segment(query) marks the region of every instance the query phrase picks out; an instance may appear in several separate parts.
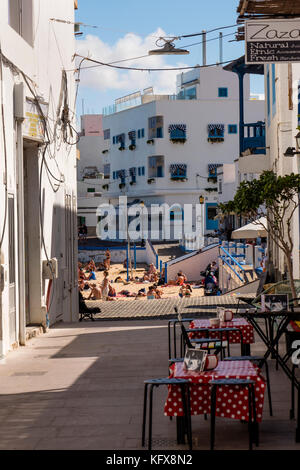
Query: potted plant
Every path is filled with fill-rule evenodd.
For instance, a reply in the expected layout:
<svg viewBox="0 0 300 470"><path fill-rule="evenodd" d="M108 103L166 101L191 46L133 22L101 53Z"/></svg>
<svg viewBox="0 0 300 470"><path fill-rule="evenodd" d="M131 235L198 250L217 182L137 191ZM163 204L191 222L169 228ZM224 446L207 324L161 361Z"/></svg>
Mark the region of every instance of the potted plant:
<svg viewBox="0 0 300 470"><path fill-rule="evenodd" d="M179 143L184 144L186 140L186 138L185 137L177 138L179 137L175 138L170 137L170 141L173 143Z"/></svg>
<svg viewBox="0 0 300 470"><path fill-rule="evenodd" d="M106 184L101 187L105 190L108 190L109 189L109 185L107 184Z"/></svg>
<svg viewBox="0 0 300 470"><path fill-rule="evenodd" d="M136 181L130 181L130 184L131 186L136 184Z"/></svg>
<svg viewBox="0 0 300 470"><path fill-rule="evenodd" d="M217 177L208 177L207 180L208 182L217 183Z"/></svg>
<svg viewBox="0 0 300 470"><path fill-rule="evenodd" d="M120 190L121 189L125 187L125 183L120 183L119 186Z"/></svg>
<svg viewBox="0 0 300 470"><path fill-rule="evenodd" d="M147 142L147 144L154 144L154 139L152 138L153 139L148 139Z"/></svg>
<svg viewBox="0 0 300 470"><path fill-rule="evenodd" d="M104 154L108 153L108 149L106 149L102 151L102 154Z"/></svg>
<svg viewBox="0 0 300 470"><path fill-rule="evenodd" d="M130 146L129 144L129 150L135 150L136 149L136 145L135 144L131 144Z"/></svg>
<svg viewBox="0 0 300 470"><path fill-rule="evenodd" d="M148 178L147 183L150 184L154 183L155 182L155 178Z"/></svg>
<svg viewBox="0 0 300 470"><path fill-rule="evenodd" d="M125 147L123 143L119 148L120 152L121 151L125 150Z"/></svg>

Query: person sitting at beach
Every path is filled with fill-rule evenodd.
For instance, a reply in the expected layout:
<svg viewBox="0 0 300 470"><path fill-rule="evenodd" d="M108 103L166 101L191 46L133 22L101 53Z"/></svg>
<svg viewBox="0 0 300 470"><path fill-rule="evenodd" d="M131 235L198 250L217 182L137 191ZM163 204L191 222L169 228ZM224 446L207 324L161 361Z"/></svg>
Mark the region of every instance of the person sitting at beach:
<svg viewBox="0 0 300 470"><path fill-rule="evenodd" d="M102 295L101 288L96 285L98 284L94 283L91 283L90 288L91 286L91 291L89 297L88 296L87 300L100 300L102 299Z"/></svg>
<svg viewBox="0 0 300 470"><path fill-rule="evenodd" d="M191 296L192 290L191 286L188 284L183 284L180 289L179 294L179 295L181 298L185 297L189 297Z"/></svg>
<svg viewBox="0 0 300 470"><path fill-rule="evenodd" d="M90 273L89 271L85 277L86 280L88 281L92 280L96 280L96 276L95 271L91 270Z"/></svg>
<svg viewBox="0 0 300 470"><path fill-rule="evenodd" d="M85 280L86 278L82 267L79 267L78 270L78 279L81 280Z"/></svg>
<svg viewBox="0 0 300 470"><path fill-rule="evenodd" d="M181 272L177 273L176 280L176 285L182 286L183 285L185 281L185 277L184 276L179 273Z"/></svg>
<svg viewBox="0 0 300 470"><path fill-rule="evenodd" d="M116 297L116 289L111 286L111 284L109 284L109 289L108 296L111 297Z"/></svg>
<svg viewBox="0 0 300 470"><path fill-rule="evenodd" d="M187 281L187 276L182 272L184 271L180 270L177 275L177 277L183 277L184 279L184 283L188 282Z"/></svg>
<svg viewBox="0 0 300 470"><path fill-rule="evenodd" d="M159 299L161 298L163 293L162 290L158 289L157 284L153 284L153 286L152 286L155 292L156 298Z"/></svg>
<svg viewBox="0 0 300 470"><path fill-rule="evenodd" d="M155 290L153 286L150 286L147 294L147 299L150 300L158 298L156 296Z"/></svg>
<svg viewBox="0 0 300 470"><path fill-rule="evenodd" d="M149 275L154 274L156 274L156 269L153 263L150 263L149 267L148 272Z"/></svg>
<svg viewBox="0 0 300 470"><path fill-rule="evenodd" d="M88 265L88 269L91 271L96 271L96 267L95 263L93 259L91 259Z"/></svg>

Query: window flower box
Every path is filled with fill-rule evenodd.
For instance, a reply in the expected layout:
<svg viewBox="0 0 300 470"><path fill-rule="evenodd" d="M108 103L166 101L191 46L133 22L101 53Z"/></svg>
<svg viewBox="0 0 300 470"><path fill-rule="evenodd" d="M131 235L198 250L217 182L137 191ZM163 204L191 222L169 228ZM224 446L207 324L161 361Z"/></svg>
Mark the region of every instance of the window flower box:
<svg viewBox="0 0 300 470"><path fill-rule="evenodd" d="M216 187L210 187L203 189L208 192L217 192L218 190L218 188Z"/></svg>
<svg viewBox="0 0 300 470"><path fill-rule="evenodd" d="M129 150L135 150L136 149L136 145L135 144L131 144L130 146L129 144Z"/></svg>
<svg viewBox="0 0 300 470"><path fill-rule="evenodd" d="M217 143L224 142L224 137L208 137L208 142L213 143Z"/></svg>
<svg viewBox="0 0 300 470"><path fill-rule="evenodd" d="M183 144L185 143L187 139L184 137L178 137L174 138L170 137L170 141L173 143L179 143Z"/></svg>
<svg viewBox="0 0 300 470"><path fill-rule="evenodd" d="M217 183L217 177L213 177L211 176L207 178L207 181L215 184Z"/></svg>
<svg viewBox="0 0 300 470"><path fill-rule="evenodd" d="M170 179L174 181L180 181L185 182L189 179L185 176L170 176Z"/></svg>

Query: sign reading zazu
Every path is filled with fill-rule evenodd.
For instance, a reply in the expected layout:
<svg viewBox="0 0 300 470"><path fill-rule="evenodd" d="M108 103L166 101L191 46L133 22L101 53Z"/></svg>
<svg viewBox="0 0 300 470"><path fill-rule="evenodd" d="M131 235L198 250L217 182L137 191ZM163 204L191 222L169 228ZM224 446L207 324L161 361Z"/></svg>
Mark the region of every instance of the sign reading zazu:
<svg viewBox="0 0 300 470"><path fill-rule="evenodd" d="M250 64L263 63L288 62L300 62L300 18L288 20L253 20L245 22L246 63Z"/></svg>

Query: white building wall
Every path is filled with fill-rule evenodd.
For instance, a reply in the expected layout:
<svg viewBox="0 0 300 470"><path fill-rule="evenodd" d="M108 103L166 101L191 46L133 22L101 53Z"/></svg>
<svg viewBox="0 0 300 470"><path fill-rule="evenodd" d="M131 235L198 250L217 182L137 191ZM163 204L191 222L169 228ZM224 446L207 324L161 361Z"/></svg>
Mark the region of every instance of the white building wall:
<svg viewBox="0 0 300 470"><path fill-rule="evenodd" d="M289 76L289 64L275 64L275 82L276 98L274 102L274 89L272 85L273 77L273 71L271 65L265 67L265 88L267 91L267 78L269 73L270 107L270 111L268 114L268 102L266 97L266 124L267 146L270 146L270 161L271 169L275 171L278 175L290 174L292 172L299 173L299 154L292 157L285 157L284 154L288 147L296 147L296 142L295 137L298 132L299 120L298 113L299 89L300 65L296 63L292 63ZM292 229L294 246L293 257L293 272L296 279L300 279L299 256L299 210L297 210L293 218ZM279 275L283 275L286 271L283 253L270 242L271 260Z"/></svg>
<svg viewBox="0 0 300 470"><path fill-rule="evenodd" d="M4 213L6 192L5 185L7 180L7 192L15 198L14 228L15 232L15 260L9 258L9 221L1 216L0 232L5 222L4 238L1 247L1 270L3 274L3 289L0 293L0 355L6 353L13 344L25 343L25 324L40 324L45 327L59 320L70 321L78 317L78 298L76 268L74 264L77 255L76 240L76 147L61 141L59 150L57 142L60 126L56 127L56 140L54 130L62 80L62 69L69 70L75 66L71 59L75 51L74 29L72 24L51 23L50 18L60 18L74 22L74 0L43 2L33 0L23 4L23 15L29 14L27 8L32 4L32 40L30 45L8 24L8 1L2 1L0 5L0 42L3 55L2 67L3 73L2 80L5 132L2 131L3 120L0 112L0 168L0 205L2 214ZM24 83L24 96L33 98L32 93L26 84L22 71L27 77L28 83L34 92L49 104L47 120L53 141L45 153L45 160L43 161L41 141L23 139L26 122L17 124L14 117L13 98L14 86L19 83ZM53 281L50 289L48 280L42 277L42 262L48 257L58 259L58 278ZM70 71L67 75L70 122L75 128L74 107L75 91L73 75ZM21 205L16 203L25 199L19 189L27 182L28 217L24 216ZM12 314L12 292L9 273L13 271L14 266L16 274L15 285L16 312ZM17 183L17 172L23 170L22 157L27 166L22 180ZM21 223L22 219L27 231L27 244L25 248L25 257L22 248L25 238ZM4 132L7 152L7 168L5 173L4 144ZM24 271L29 272L26 286L21 276ZM48 303L49 309L47 319L47 293L49 293ZM40 221L40 207L43 221ZM32 221L28 223L30 216ZM25 317L27 309L27 321Z"/></svg>

